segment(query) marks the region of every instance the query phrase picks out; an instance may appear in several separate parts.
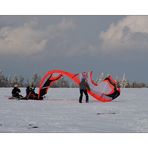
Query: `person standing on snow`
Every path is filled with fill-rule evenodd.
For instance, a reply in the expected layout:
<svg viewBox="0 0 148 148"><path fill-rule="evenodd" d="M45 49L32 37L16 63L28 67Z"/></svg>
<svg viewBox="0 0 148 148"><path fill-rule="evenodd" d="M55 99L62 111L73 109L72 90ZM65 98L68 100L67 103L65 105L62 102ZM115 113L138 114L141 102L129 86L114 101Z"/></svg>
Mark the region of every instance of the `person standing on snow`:
<svg viewBox="0 0 148 148"><path fill-rule="evenodd" d="M79 104L80 103L82 103L83 93L85 94L86 99L86 103L90 102L89 101L89 97L87 91L88 90L90 90L90 88L85 78L82 78L82 79L79 86L80 90Z"/></svg>

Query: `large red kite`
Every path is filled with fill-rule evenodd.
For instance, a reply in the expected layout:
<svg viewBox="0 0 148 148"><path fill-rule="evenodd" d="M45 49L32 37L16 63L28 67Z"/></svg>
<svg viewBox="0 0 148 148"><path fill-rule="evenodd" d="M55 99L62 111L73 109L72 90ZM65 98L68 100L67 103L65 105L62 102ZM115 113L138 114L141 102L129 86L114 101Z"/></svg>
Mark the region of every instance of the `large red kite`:
<svg viewBox="0 0 148 148"><path fill-rule="evenodd" d="M39 90L39 97L41 97L45 95L52 84L63 77L63 76L67 76L68 77L72 80L78 85L79 85L82 78L85 78L87 81L90 87L90 90L88 90L88 93L92 96L97 100L103 102L109 102L111 101L120 95L120 88L116 87L117 85L117 83L110 75L109 78L105 79L101 82L99 83L95 83L92 78L92 71L90 72L86 72L75 74L61 70L50 70L52 71L48 71L42 79L40 83ZM116 95L116 92L118 92L118 95Z"/></svg>

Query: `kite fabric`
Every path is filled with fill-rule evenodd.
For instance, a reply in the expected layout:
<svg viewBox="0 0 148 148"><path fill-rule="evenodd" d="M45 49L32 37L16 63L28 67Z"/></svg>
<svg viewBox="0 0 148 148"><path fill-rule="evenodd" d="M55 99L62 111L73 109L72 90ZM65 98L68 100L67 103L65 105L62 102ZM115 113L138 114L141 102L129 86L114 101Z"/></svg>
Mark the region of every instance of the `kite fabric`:
<svg viewBox="0 0 148 148"><path fill-rule="evenodd" d="M64 76L66 76L70 78L72 80L79 86L80 83L82 78L86 79L90 87L90 90L88 90L88 93L94 98L99 101L104 102L108 102L112 101L113 98L111 97L117 90L120 94L120 88L117 87L117 81L113 79L111 75L110 75L108 79L105 79L98 83L94 82L92 78L93 72L87 72L79 73L75 74L61 70L50 70L52 71L48 71L41 80L39 88L39 97L43 97L46 93L47 95L48 90L52 85L52 84L60 79ZM118 94L117 98L119 96ZM115 87L117 88L116 90Z"/></svg>

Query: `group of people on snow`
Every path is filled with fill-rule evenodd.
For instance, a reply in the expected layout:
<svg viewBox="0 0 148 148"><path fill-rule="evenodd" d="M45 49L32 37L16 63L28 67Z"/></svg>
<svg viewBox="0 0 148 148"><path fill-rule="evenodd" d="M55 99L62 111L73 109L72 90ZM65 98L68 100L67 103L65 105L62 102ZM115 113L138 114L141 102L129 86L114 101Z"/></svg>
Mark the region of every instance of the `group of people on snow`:
<svg viewBox="0 0 148 148"><path fill-rule="evenodd" d="M27 85L26 91L26 95L24 98L21 94L20 96L21 91L18 87L17 83L15 86L14 84L14 87L12 91L12 97L20 99L24 99L29 100L27 99L38 100L43 100L43 97L39 97L37 93L35 93L35 86L32 84L28 86ZM89 98L88 91L90 91L90 87L88 83L86 78L84 77L83 76L79 85L80 95L79 99L79 103L82 103L83 95L84 94L86 99L86 103L90 102L89 101ZM112 79L110 75L109 75L103 80L109 81L112 85L114 88L114 92L111 94L105 96L108 96L112 98L112 100L116 98L120 95L119 87Z"/></svg>
<svg viewBox="0 0 148 148"><path fill-rule="evenodd" d="M32 84L27 86L26 89L26 95L24 98L21 94L20 95L21 91L18 86L19 85L15 84L13 89L12 90L12 96L13 98L22 99L29 100L27 99L38 100L42 100L42 98L39 98L37 93L35 93L35 86Z"/></svg>

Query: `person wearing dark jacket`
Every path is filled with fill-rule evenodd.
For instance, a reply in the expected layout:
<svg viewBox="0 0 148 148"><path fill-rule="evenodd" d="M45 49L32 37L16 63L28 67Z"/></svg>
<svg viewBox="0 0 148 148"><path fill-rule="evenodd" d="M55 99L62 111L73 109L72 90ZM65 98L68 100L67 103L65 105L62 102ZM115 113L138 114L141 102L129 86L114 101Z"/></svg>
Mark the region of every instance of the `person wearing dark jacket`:
<svg viewBox="0 0 148 148"><path fill-rule="evenodd" d="M26 98L29 99L36 99L34 100L38 99L38 95L39 94L35 93L35 88L33 84L29 85L31 86L27 86L26 91Z"/></svg>
<svg viewBox="0 0 148 148"><path fill-rule="evenodd" d="M18 87L18 85L14 85L14 88L12 90L12 96L16 98L22 98L23 96L19 94L21 91Z"/></svg>
<svg viewBox="0 0 148 148"><path fill-rule="evenodd" d="M82 103L83 93L85 94L86 99L86 103L90 102L89 101L89 97L87 91L88 90L90 90L90 88L86 80L87 79L82 78L82 79L79 86L80 90L80 91L79 103Z"/></svg>

